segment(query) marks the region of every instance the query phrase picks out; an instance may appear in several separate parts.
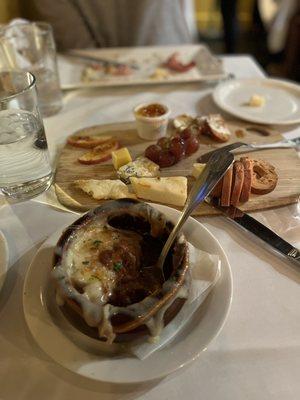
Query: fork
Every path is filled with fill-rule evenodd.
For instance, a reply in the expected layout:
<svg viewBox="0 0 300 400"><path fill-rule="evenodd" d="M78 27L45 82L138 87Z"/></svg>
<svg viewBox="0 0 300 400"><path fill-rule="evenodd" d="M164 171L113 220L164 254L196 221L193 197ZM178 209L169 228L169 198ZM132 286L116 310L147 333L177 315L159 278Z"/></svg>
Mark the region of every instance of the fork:
<svg viewBox="0 0 300 400"><path fill-rule="evenodd" d="M197 162L204 163L208 161L213 154L222 150L232 151L242 147L242 149L239 149L238 153L248 152L261 150L265 149L284 148L298 148L300 145L300 137L294 139L288 140L283 140L279 142L264 144L249 144L242 142L236 142L211 151L201 155L197 160Z"/></svg>

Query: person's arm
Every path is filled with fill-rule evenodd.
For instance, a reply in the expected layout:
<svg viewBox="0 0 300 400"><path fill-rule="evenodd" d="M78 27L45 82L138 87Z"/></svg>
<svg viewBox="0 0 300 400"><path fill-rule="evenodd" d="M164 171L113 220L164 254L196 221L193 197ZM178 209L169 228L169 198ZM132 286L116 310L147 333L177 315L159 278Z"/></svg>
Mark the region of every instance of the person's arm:
<svg viewBox="0 0 300 400"><path fill-rule="evenodd" d="M85 21L78 10L75 3L71 0L29 0L26 6L25 16L36 20L48 22L52 25L57 46L59 50L65 50L75 48L79 48L96 47L96 43Z"/></svg>

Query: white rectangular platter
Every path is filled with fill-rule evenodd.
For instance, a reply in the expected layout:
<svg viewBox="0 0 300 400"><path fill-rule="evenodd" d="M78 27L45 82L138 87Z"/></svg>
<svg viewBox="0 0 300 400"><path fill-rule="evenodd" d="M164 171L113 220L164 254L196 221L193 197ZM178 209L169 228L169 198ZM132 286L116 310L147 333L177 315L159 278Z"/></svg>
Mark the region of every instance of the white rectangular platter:
<svg viewBox="0 0 300 400"><path fill-rule="evenodd" d="M82 80L82 73L89 63L66 56L59 56L58 61L58 66L62 90L96 87L119 86L154 84L179 83L186 82L197 82L222 79L225 75L223 70L222 63L219 59L212 55L208 48L203 45L179 45L174 46L137 47L125 48L95 49L77 50L73 52L79 55L86 55L96 57L107 60L112 60L125 63L138 65L138 69L128 76L114 76L106 74L96 81L95 80L87 82ZM184 63L195 61L196 66L186 72L172 72L165 78L154 78L150 76L175 52L178 52L180 61Z"/></svg>

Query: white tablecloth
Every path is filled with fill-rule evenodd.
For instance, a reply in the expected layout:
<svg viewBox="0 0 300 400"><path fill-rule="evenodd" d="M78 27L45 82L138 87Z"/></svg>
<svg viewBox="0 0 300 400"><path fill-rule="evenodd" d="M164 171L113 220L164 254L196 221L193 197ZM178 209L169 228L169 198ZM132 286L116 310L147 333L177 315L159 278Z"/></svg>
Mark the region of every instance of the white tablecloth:
<svg viewBox="0 0 300 400"><path fill-rule="evenodd" d="M0 295L0 400L37 399L49 400L116 399L139 399L152 400L175 399L251 400L278 399L293 400L300 397L300 309L300 270L296 271L287 263L256 244L245 234L221 218L200 218L217 238L227 254L232 267L234 288L232 308L226 324L221 333L191 366L161 381L148 385L120 387L91 381L72 374L49 359L37 346L31 337L25 324L22 307L22 283L28 264L40 243L51 234L73 218L72 214L32 201L10 206L0 203L0 227L8 241L10 253L10 267L4 287ZM126 88L109 88L92 92L70 92L65 97L65 106L61 113L44 121L51 153L53 158L58 144L62 144L67 136L75 130L89 125L132 119L131 109L138 103L158 100L168 104L175 114L183 112L193 113L217 111L210 97L211 87L198 84ZM254 214L295 245L300 246L300 221L296 205ZM224 57L225 70L239 77L249 77L262 76L262 71L249 56ZM290 137L300 133L293 128ZM45 200L45 194L37 200Z"/></svg>

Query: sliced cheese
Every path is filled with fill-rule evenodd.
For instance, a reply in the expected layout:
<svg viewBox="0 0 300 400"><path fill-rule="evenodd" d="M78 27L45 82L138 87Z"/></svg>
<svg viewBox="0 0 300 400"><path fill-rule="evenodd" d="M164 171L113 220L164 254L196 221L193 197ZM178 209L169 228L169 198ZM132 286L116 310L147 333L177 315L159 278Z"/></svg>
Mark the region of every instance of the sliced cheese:
<svg viewBox="0 0 300 400"><path fill-rule="evenodd" d="M132 160L131 156L127 148L125 147L123 148L122 148L112 152L112 160L114 168L117 170L124 165L130 163Z"/></svg>
<svg viewBox="0 0 300 400"><path fill-rule="evenodd" d="M98 180L90 179L88 180L77 180L74 182L76 186L97 200L112 199L129 198L133 198L137 197L134 194L130 193L128 187L122 181L118 180Z"/></svg>
<svg viewBox="0 0 300 400"><path fill-rule="evenodd" d="M194 163L193 166L192 172L192 176L197 179L201 174L204 169L206 164L200 163Z"/></svg>
<svg viewBox="0 0 300 400"><path fill-rule="evenodd" d="M117 172L119 178L125 182L129 184L129 177L157 177L159 174L159 166L155 163L145 157L141 156L134 161L122 166Z"/></svg>
<svg viewBox="0 0 300 400"><path fill-rule="evenodd" d="M177 177L168 177L146 178L141 178L131 177L130 180L133 190L137 196L137 197L155 202L170 204L177 206L184 206L187 196L187 178L179 176Z"/></svg>
<svg viewBox="0 0 300 400"><path fill-rule="evenodd" d="M169 77L170 77L170 73L167 69L163 68L156 68L155 70L150 76L151 79L165 79Z"/></svg>
<svg viewBox="0 0 300 400"><path fill-rule="evenodd" d="M84 82L99 80L104 77L104 68L100 68L100 64L98 64L97 69L90 67L86 67L83 71L81 76L81 80Z"/></svg>

